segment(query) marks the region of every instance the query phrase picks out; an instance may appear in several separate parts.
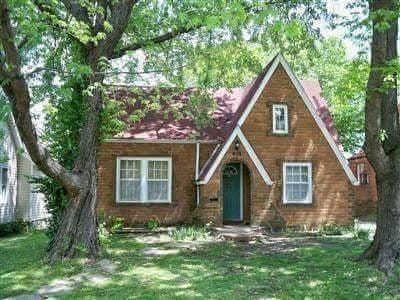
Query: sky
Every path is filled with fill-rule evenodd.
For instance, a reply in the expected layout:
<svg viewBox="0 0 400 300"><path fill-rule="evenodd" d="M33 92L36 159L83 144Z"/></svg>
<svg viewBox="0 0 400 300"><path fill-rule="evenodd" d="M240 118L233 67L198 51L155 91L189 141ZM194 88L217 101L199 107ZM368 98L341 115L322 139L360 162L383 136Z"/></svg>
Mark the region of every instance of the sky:
<svg viewBox="0 0 400 300"><path fill-rule="evenodd" d="M333 30L326 27L328 26L323 22L319 22L318 26L321 28L321 33L325 38L332 37L336 37L342 40L346 48L346 53L349 58L355 57L360 48L355 42L350 39L345 37L345 36L349 29L343 26L339 26ZM348 8L347 5L355 1L349 0L327 0L327 8L329 12L335 13L344 18L347 19L351 18L353 13L358 13L361 19L366 17L366 16L355 10Z"/></svg>

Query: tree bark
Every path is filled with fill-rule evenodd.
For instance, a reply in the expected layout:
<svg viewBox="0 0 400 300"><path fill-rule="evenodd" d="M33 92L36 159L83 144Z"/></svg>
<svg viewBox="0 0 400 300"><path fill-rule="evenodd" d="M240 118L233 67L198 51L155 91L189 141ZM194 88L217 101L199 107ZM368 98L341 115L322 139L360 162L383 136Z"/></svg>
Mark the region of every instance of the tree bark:
<svg viewBox="0 0 400 300"><path fill-rule="evenodd" d="M93 173L85 177L89 179L89 185L82 189L75 197L70 200L58 230L50 244L48 251L50 262L52 263L60 259L67 259L73 257L77 254L81 253L91 259L95 259L98 257L99 247L97 232L96 202L97 196L97 176L95 166L93 166Z"/></svg>
<svg viewBox="0 0 400 300"><path fill-rule="evenodd" d="M393 165L385 174L377 174L376 179L378 196L377 227L373 241L363 255L364 258L372 261L376 268L388 274L392 272L396 261L400 254L400 192L399 188L400 182L400 175L398 166Z"/></svg>
<svg viewBox="0 0 400 300"><path fill-rule="evenodd" d="M371 67L367 87L367 96L365 108L366 119L365 126L366 140L364 146L364 150L375 171L378 197L377 228L373 241L361 258L371 260L377 268L387 274L391 273L400 254L400 146L399 116L397 108L397 75L394 71L387 72L388 63L397 58L397 48L396 44L398 32L398 5L396 0L372 0L370 4L370 14L373 20L373 35L371 47ZM387 82L392 83L388 87Z"/></svg>

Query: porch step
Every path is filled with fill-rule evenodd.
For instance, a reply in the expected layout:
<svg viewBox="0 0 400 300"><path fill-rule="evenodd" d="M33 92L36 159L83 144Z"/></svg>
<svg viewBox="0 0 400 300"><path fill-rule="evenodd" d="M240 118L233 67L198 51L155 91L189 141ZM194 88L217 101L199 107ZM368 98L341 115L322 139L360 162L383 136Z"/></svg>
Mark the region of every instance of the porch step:
<svg viewBox="0 0 400 300"><path fill-rule="evenodd" d="M257 240L263 237L263 228L258 226L251 226L237 225L239 226L231 225L225 225L218 227L213 227L212 230L214 234L224 239L239 242L247 242Z"/></svg>

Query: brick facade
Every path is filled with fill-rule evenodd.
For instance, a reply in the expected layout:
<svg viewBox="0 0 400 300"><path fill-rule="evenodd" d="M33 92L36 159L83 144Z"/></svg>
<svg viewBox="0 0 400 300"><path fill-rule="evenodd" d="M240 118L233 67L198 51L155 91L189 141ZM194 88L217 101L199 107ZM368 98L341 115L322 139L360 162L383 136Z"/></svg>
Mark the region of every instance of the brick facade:
<svg viewBox="0 0 400 300"><path fill-rule="evenodd" d="M98 153L99 165L99 197L98 210L103 211L108 215L124 217L128 224L139 224L144 223L148 220L156 217L164 224L174 224L186 222L191 222L191 213L195 204L195 186L193 182L195 174L195 144L153 144L119 143L103 143L100 148ZM116 167L116 160L118 156L167 156L172 158L173 171L172 169L172 203L155 204L157 203L145 204L136 203L128 204L116 203L115 181Z"/></svg>
<svg viewBox="0 0 400 300"><path fill-rule="evenodd" d="M130 224L143 223L156 216L165 224L188 222L198 219L203 222L222 223L222 169L225 164L234 161L243 162L249 170L250 183L248 188L250 197L249 220L251 224L263 224L276 219L282 220L288 225L314 225L329 222L344 224L351 222L353 215L354 189L333 151L282 67L278 67L241 128L243 132L267 171L273 182L271 186L266 185L248 154L241 144L238 150L232 145L208 183L200 186L200 207L195 208L196 188L194 184L196 148L195 144L175 144L106 142L101 145L99 153L99 210L103 210L109 215L123 216ZM117 204L115 200L115 183L116 161L117 156L172 156L173 166L173 195L171 204ZM313 204L282 204L282 170L284 162L312 162ZM270 106L271 102L287 104L289 111L289 134L284 136L273 135L271 131L272 115ZM201 144L200 149L200 168L210 156L216 145L211 144Z"/></svg>
<svg viewBox="0 0 400 300"><path fill-rule="evenodd" d="M357 166L363 163L365 172L364 175L365 176L360 185L355 187L355 200L354 209L356 217L366 216L376 214L377 206L377 193L375 177L375 173L372 167L364 154L360 155L356 155L349 160L350 167L355 175L357 175Z"/></svg>
<svg viewBox="0 0 400 300"><path fill-rule="evenodd" d="M231 161L242 161L251 169L251 223L261 224L278 217L283 218L288 225L297 225L304 224L313 225L327 222L342 223L350 223L353 217L353 208L354 190L338 160L313 118L283 69L279 66L241 128L268 172L274 184L270 187L265 184L245 150L235 151L231 148L207 185L201 187L201 206L199 214L204 221L221 222L222 199L221 188L221 166ZM282 204L282 174L283 162L301 162L303 161L312 162L313 167L313 204ZM270 102L288 104L289 113L289 134L285 136L275 136L271 134L272 118ZM209 200L219 198L219 202Z"/></svg>

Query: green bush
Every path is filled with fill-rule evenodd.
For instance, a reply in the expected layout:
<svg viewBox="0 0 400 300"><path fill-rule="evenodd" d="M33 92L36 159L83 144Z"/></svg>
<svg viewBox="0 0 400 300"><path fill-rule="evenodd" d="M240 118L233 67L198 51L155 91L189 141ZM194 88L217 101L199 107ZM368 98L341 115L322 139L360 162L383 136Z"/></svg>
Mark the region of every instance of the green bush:
<svg viewBox="0 0 400 300"><path fill-rule="evenodd" d="M125 219L123 217L111 216L109 218L109 224L111 232L113 232L121 230L124 228Z"/></svg>
<svg viewBox="0 0 400 300"><path fill-rule="evenodd" d="M146 223L146 227L150 230L155 230L159 228L160 223L158 218L153 218L149 220Z"/></svg>
<svg viewBox="0 0 400 300"><path fill-rule="evenodd" d="M104 210L100 210L98 213L97 218L97 229L100 245L104 246L106 247L110 245L109 232L106 225L106 216Z"/></svg>
<svg viewBox="0 0 400 300"><path fill-rule="evenodd" d="M0 237L2 237L11 234L16 234L23 233L27 231L29 227L29 223L25 221L22 219L18 219L16 220L11 222L3 223L0 224Z"/></svg>
<svg viewBox="0 0 400 300"><path fill-rule="evenodd" d="M190 226L186 227L180 227L175 230L170 232L170 236L175 240L179 241L186 240L196 240L208 237L209 235L209 231L207 227L201 226Z"/></svg>
<svg viewBox="0 0 400 300"><path fill-rule="evenodd" d="M339 225L332 223L326 223L324 224L319 226L318 229L319 234L326 235L341 235L347 230L346 226Z"/></svg>

